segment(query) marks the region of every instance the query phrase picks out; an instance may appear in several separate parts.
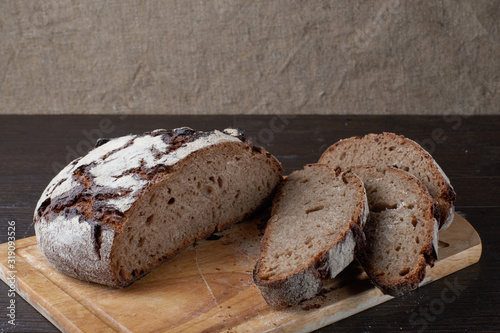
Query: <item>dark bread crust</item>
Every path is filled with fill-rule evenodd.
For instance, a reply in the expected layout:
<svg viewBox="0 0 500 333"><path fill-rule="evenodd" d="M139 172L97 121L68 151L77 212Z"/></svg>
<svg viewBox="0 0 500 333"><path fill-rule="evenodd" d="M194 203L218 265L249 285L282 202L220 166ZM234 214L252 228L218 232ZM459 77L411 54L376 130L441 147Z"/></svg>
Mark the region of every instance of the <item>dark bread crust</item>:
<svg viewBox="0 0 500 333"><path fill-rule="evenodd" d="M368 134L362 137L356 136L338 141L326 150L319 159L319 163L328 163L329 155L340 149L344 146L357 141L361 143L372 142L380 146L383 139L387 138L395 142L400 145L406 145L410 146L426 161L427 167L431 170L439 185L440 191L434 198L438 204L440 212L440 229L445 230L451 223L453 219L454 203L456 198L456 194L447 177L430 154L426 151L416 142L401 135L397 135L393 133L385 132L381 134ZM404 161L398 161L397 164L388 165L388 167L395 167L403 170L407 166ZM359 165L345 165L346 168L353 166L361 166Z"/></svg>
<svg viewBox="0 0 500 333"><path fill-rule="evenodd" d="M370 260L368 253L370 250L370 245L368 242L360 245L359 249L356 254L356 259L363 267L368 276L375 285L384 293L397 297L402 295L417 288L425 277L427 265L433 266L438 256L437 242L438 238L437 229L434 232L428 233L426 238L421 241L425 245L419 253L418 262L407 274L396 281L389 281L383 276L379 275L379 269L376 268L377 263ZM434 199L429 195L426 187L416 178L405 171L394 168L389 168L382 173L394 173L414 186L420 193L420 198L422 205L426 207L424 218L428 226L434 226L436 219L439 215L439 209ZM351 169L354 173L361 169L377 169L373 167L356 167ZM369 218L367 224L373 223ZM368 232L368 228L364 231Z"/></svg>
<svg viewBox="0 0 500 333"><path fill-rule="evenodd" d="M125 278L120 275L118 267L113 266L116 246L126 226L129 218L134 215L139 203L152 188L169 181L170 177L180 170L189 169L193 159L211 154L217 154L221 149L257 156L268 160L277 177L277 183L281 181L282 167L274 157L263 149L244 139L241 130L231 135L235 140L206 145L195 150L172 165L158 165L150 169L143 163L136 169L123 170L123 176L132 174L146 183L133 196L134 203L123 212L109 204L109 201L131 193L125 189L108 189L97 185L88 170L89 164L70 172L64 171L63 179L71 177L77 186L69 188L66 192L53 197L49 193L48 198L40 202L35 212L34 218L39 246L49 262L57 269L67 274L80 279L116 287L125 287L146 274L159 264L167 260L196 240L205 238L215 231L225 228L239 221L254 211L245 211L238 217L222 222L210 230L194 235L182 243L176 244L176 250L166 253L156 261L136 273L133 279ZM160 130L133 137L134 139L161 136L163 141L169 144L169 151L157 152L158 158L164 155L168 155L181 148L187 143L209 136L215 132L199 132L185 128L170 131ZM270 193L259 205L265 205L274 193ZM49 189L52 194L62 182L62 180ZM76 165L80 158L67 166ZM107 142L98 142L99 147ZM122 146L123 150L131 143Z"/></svg>
<svg viewBox="0 0 500 333"><path fill-rule="evenodd" d="M119 189L99 186L95 183L94 178L89 169L97 163L95 162L79 166L69 177L73 177L78 184L66 192L55 197L49 197L38 206L35 212L34 220L36 224L42 217L52 220L48 215L64 213L68 219L76 215L85 216L87 220L96 222L119 231L122 227L125 215L121 212L107 203L111 199L117 199L129 194L132 190L126 189ZM209 136L211 132L196 131L189 128L181 128L172 130L158 130L141 134L130 139L128 143L121 147L110 151L101 158L105 160L114 153L129 147L138 139L148 136L152 137L161 136L163 142L169 145L168 150L164 152L156 151L151 147L152 152L159 158L165 154L170 154L187 143L192 142L199 138ZM136 174L149 182L148 186L171 172L172 166L161 164L149 169L144 165L124 171L121 176ZM95 149L109 142L109 139L101 139L96 142ZM81 158L78 158L69 164L76 165ZM139 197L142 193L138 193L134 196Z"/></svg>
<svg viewBox="0 0 500 333"><path fill-rule="evenodd" d="M258 287L264 299L270 306L277 307L282 307L296 304L302 300L311 298L317 295L322 289L322 279L329 278L333 278L337 273L332 272L338 268L331 265L333 257L337 251L345 255L342 249L345 243L347 247L346 251L353 255L356 247L360 244L364 244L364 235L362 228L366 221L368 209L363 185L359 177L349 171L343 172L338 168L330 170L336 177L340 176L346 182L358 182L364 197L360 198L361 204L354 215L355 219L349 223L348 227L337 235L329 248L312 256L304 265L288 273L288 275L282 278L272 279L262 278L262 266L263 255L267 250L270 237L272 237L273 220L276 220L280 211L280 201L284 194L284 184L286 180L282 183L274 199L271 219L268 223L261 245L260 256L256 263L253 273L253 278L254 282ZM323 168L328 166L317 164L311 164L306 166L308 168Z"/></svg>

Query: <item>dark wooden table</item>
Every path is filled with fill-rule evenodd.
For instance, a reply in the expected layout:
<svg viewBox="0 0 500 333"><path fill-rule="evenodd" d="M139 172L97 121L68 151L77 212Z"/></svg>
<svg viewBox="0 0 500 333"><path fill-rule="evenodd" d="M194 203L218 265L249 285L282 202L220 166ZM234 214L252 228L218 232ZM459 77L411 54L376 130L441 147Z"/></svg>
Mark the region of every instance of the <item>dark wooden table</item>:
<svg viewBox="0 0 500 333"><path fill-rule="evenodd" d="M481 260L476 264L408 294L319 330L319 332L348 331L417 331L423 329L430 331L500 331L500 321L500 116L477 116L473 117L447 116L301 116L291 117L259 116L0 116L0 243L7 242L7 221L16 221L16 235L18 239L33 236L32 214L38 198L57 170L74 158L86 152L99 136L111 137L163 128L186 126L202 130L221 129L227 126L241 127L260 144L264 146L281 161L287 173L300 168L305 164L315 162L326 148L339 139L371 132L393 131L415 139L430 151L449 177L457 193L457 211L472 223L482 238L483 252ZM57 332L56 328L20 297L16 297L16 326L12 327L7 323L8 287L0 282L0 330L8 332ZM444 308L432 307L441 296L447 282L467 287L453 302L446 304Z"/></svg>

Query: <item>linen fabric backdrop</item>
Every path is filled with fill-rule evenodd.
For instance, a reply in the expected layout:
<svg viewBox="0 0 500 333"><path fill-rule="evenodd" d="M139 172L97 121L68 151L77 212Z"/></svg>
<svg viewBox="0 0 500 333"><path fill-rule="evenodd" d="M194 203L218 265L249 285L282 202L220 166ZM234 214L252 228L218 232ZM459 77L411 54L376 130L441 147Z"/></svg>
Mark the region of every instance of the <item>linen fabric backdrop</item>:
<svg viewBox="0 0 500 333"><path fill-rule="evenodd" d="M411 1L389 0L367 1L276 1L256 0L168 1L94 0L71 1L51 0L9 0L0 2L0 114L357 114L500 114L500 1Z"/></svg>

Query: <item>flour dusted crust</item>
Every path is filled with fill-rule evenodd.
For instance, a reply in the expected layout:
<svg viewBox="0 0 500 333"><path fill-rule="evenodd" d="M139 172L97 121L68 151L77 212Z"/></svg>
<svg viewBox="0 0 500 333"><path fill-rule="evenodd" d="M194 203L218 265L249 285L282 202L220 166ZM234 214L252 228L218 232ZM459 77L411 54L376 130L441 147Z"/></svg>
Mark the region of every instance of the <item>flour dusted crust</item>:
<svg viewBox="0 0 500 333"><path fill-rule="evenodd" d="M86 155L73 161L60 172L49 184L38 201L34 215L35 229L39 246L50 263L59 270L74 277L111 286L125 286L144 275L157 264L140 271L134 279L121 277L112 260L117 237L126 231L128 219L134 211L137 202L155 186L170 179L172 174L190 167L190 161L202 155L218 154L218 150L241 152L255 156L261 160L268 160L272 181L269 187L275 187L281 179L282 168L277 160L263 149L255 146L245 140L242 131L234 129L228 129L223 131L201 132L186 127L173 130L159 130L139 135L129 135L110 140L104 139L98 141L95 148ZM230 221L219 221L216 229L223 228L238 221L232 217ZM177 247L176 252L192 243L188 240ZM167 253L158 262L163 261L175 253ZM193 235L193 241L207 234ZM244 211L239 218L248 215L252 211ZM269 192L264 195L268 197L273 193Z"/></svg>
<svg viewBox="0 0 500 333"><path fill-rule="evenodd" d="M141 171L150 170L151 175L156 171L166 170L167 166L172 166L193 152L222 142L241 142L236 131L231 135L216 130L211 133L197 132L187 128L180 128L172 131L158 130L140 135L129 135L113 139L98 146L83 157L75 160L60 172L49 184L43 193L36 206L36 211L40 215L47 206L56 207L53 201L57 200L58 204L63 205L72 199L79 190L84 188L86 182L91 181L95 191L99 191L103 198L100 202L104 208L123 213L129 209L135 200L137 194L147 186L148 180L141 176ZM109 199L102 195L107 194ZM87 176L86 180L81 178Z"/></svg>

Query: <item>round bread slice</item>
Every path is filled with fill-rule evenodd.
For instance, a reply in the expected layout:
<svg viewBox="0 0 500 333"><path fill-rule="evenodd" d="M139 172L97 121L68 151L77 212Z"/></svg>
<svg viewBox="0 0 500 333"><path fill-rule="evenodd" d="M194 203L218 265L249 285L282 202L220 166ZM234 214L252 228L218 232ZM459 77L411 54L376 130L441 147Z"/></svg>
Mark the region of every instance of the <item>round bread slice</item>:
<svg viewBox="0 0 500 333"><path fill-rule="evenodd" d="M188 127L172 130L158 130L140 135L130 135L110 140L99 140L97 146L84 157L74 160L53 179L43 193L37 205L34 216L35 228L39 247L47 259L56 269L77 278L115 287L127 286L176 253L194 242L239 221L270 199L281 179L282 169L278 161L263 149L255 146L245 140L241 132L234 129L210 132L194 131Z"/></svg>
<svg viewBox="0 0 500 333"><path fill-rule="evenodd" d="M322 287L322 278L334 277L354 260L354 251L358 238L363 237L361 230L366 220L368 212L366 197L362 181L351 172L341 173L324 165L314 164L306 166L303 170L293 172L287 177L276 196L271 217L266 228L262 243L259 257L254 270L254 280L266 302L273 307L277 307L296 304L302 300L311 298L318 294Z"/></svg>
<svg viewBox="0 0 500 333"><path fill-rule="evenodd" d="M363 137L353 137L339 141L328 148L319 159L319 163L328 164L333 167L339 166L343 169L355 166L376 166L381 172L389 167L395 167L410 173L421 181L427 188L430 194L438 202L440 214L440 229L444 230L450 225L454 217L454 209L455 193L448 178L440 167L428 152L415 142L407 138L391 133L383 133L381 134L369 134Z"/></svg>
<svg viewBox="0 0 500 333"><path fill-rule="evenodd" d="M375 285L385 293L394 296L399 296L418 287L425 276L427 265L432 265L437 258L438 232L438 223L435 217L437 206L425 187L412 175L404 171L393 168L388 168L383 172L379 172L375 167L357 167L350 170L355 173L363 180L367 194L370 211L368 220L364 229L366 241L361 243L356 255L357 259Z"/></svg>

